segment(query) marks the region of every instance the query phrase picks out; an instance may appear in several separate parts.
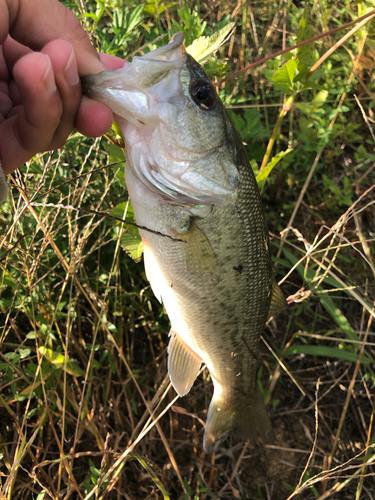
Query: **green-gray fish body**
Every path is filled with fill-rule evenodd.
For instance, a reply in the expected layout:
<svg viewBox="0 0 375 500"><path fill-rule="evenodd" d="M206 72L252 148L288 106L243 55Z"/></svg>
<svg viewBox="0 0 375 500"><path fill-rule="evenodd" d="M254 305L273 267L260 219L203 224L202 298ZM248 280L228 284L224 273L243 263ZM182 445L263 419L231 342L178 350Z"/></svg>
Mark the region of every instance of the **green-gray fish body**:
<svg viewBox="0 0 375 500"><path fill-rule="evenodd" d="M274 303L282 303L282 298L273 283L267 228L256 181L239 136L203 69L184 49L182 35L178 33L169 44L134 60L119 70L86 77L82 83L86 94L105 103L113 110L124 137L127 155L126 180L137 223L158 232L187 242L175 241L160 235L142 230L146 273L155 294L163 303L171 321L168 368L173 386L181 396L188 393L198 373L202 362L206 363L214 384L214 393L208 413L204 442L205 451L211 453L230 432L246 439L258 435L269 441L272 432L261 395L257 389L256 374L260 337L270 313L271 296Z"/></svg>

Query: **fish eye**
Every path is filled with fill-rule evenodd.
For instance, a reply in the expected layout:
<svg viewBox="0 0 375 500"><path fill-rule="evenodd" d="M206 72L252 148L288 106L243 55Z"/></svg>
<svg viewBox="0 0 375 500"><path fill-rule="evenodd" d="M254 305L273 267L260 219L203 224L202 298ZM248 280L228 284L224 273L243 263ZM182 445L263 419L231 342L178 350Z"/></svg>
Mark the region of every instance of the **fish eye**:
<svg viewBox="0 0 375 500"><path fill-rule="evenodd" d="M199 79L193 82L191 86L190 92L192 98L196 104L204 109L208 109L212 107L215 103L215 91L210 83L204 80Z"/></svg>

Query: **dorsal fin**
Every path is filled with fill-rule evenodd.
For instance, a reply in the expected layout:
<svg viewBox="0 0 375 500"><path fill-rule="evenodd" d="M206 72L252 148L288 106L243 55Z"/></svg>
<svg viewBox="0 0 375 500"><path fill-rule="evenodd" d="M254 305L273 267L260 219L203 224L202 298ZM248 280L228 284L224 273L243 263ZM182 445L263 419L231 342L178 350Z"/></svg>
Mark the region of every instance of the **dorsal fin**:
<svg viewBox="0 0 375 500"><path fill-rule="evenodd" d="M284 295L277 283L274 277L272 279L272 284L271 301L269 309L267 321L278 313L282 310L287 307L287 303Z"/></svg>

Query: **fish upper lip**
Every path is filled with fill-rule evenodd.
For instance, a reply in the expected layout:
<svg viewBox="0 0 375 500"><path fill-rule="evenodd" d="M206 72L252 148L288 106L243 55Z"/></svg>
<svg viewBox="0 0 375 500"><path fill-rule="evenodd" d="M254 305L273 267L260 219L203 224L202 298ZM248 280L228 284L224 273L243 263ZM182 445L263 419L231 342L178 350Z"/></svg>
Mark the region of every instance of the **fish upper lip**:
<svg viewBox="0 0 375 500"><path fill-rule="evenodd" d="M169 71L173 71L173 68L179 70L186 63L187 53L184 44L184 36L182 32L174 34L169 43L161 47L142 56L135 56L132 62L125 61L122 67L115 70L105 70L99 73L85 76L81 78L81 85L83 94L93 98L93 88L98 85L95 84L99 75L108 74L107 86L107 88L111 88L110 82L117 77L124 78L123 82L116 88L126 87L128 84L128 91L139 91L148 87L142 79L146 76L142 69L143 63L151 67L151 71L148 77L152 88L152 75L156 76L164 67L165 75L161 80L168 76ZM134 71L131 84L127 83L126 78L126 74L120 72L131 65L133 65Z"/></svg>

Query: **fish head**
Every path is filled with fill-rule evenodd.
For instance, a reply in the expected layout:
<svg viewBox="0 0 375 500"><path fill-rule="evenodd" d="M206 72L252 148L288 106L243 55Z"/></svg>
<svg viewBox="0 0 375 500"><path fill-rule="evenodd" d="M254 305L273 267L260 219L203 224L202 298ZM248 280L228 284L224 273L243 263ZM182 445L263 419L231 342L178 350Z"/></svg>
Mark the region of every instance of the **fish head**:
<svg viewBox="0 0 375 500"><path fill-rule="evenodd" d="M231 138L231 125L215 89L201 66L185 51L183 33L179 33L171 39L170 43L140 57L136 56L131 63L125 63L123 68L82 78L83 93L110 106L125 139L127 163L136 177L152 191L171 201L190 206L233 203L237 198L238 172L236 165L236 149Z"/></svg>

